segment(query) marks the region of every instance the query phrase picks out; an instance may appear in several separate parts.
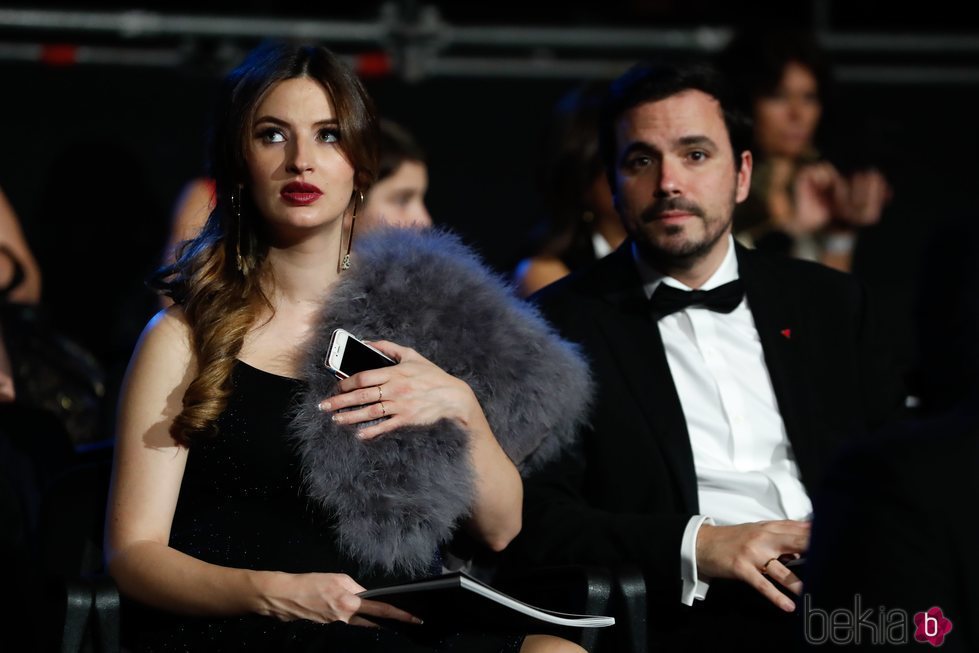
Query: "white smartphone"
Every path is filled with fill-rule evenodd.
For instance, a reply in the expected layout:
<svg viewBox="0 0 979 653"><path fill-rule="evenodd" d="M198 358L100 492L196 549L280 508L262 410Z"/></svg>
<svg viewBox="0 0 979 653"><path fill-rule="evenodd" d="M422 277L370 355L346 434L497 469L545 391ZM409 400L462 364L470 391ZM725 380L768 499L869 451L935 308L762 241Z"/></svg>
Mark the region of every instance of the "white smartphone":
<svg viewBox="0 0 979 653"><path fill-rule="evenodd" d="M378 350L363 342L344 329L336 329L332 334L325 362L326 367L339 379L344 379L362 371L380 368L395 365L396 362Z"/></svg>

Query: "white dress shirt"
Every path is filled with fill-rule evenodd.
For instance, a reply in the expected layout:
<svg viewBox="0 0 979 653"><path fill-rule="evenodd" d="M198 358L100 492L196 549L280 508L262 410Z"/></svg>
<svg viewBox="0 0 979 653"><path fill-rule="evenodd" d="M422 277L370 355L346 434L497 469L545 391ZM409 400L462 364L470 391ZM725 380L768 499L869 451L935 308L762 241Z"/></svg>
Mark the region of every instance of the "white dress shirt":
<svg viewBox="0 0 979 653"><path fill-rule="evenodd" d="M596 230L592 234L591 240L596 260L603 258L613 251L612 247L602 234Z"/></svg>
<svg viewBox="0 0 979 653"><path fill-rule="evenodd" d="M658 326L686 422L696 471L700 514L690 518L681 545L682 601L688 605L705 597L709 584L696 573L696 536L704 521L723 525L782 519L809 519L812 504L800 480L800 474L781 418L751 310L745 298L733 312L725 314L694 306L659 319ZM675 279L662 275L644 262L633 244L633 254L648 298L661 283L685 290L693 290ZM717 270L700 289L709 290L739 278L733 238L729 236L727 254Z"/></svg>

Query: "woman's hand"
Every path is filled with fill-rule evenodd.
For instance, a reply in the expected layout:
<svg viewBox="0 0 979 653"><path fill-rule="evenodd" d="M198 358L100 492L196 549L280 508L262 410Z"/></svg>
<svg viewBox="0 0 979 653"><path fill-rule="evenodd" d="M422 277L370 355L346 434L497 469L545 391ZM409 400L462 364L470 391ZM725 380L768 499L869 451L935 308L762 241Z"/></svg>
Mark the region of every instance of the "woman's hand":
<svg viewBox="0 0 979 653"><path fill-rule="evenodd" d="M802 233L814 232L833 219L854 227L862 227L876 224L880 219L884 207L891 198L891 189L885 177L876 168L856 172L849 177L844 177L827 161L805 166L798 173L794 186L795 208L795 228Z"/></svg>
<svg viewBox="0 0 979 653"><path fill-rule="evenodd" d="M826 161L804 166L798 171L793 184L793 208L791 218L787 224L782 225L785 231L796 237L815 232L827 225L833 217L835 207L842 203L847 193L846 182L836 169Z"/></svg>
<svg viewBox="0 0 979 653"><path fill-rule="evenodd" d="M447 373L412 349L386 341L376 341L369 343L399 363L395 365L358 373L340 382L338 394L321 402L320 409L332 412L335 423L354 425L383 418L381 422L359 429L358 436L364 439L371 439L402 426L431 424L441 419L452 419L471 434L470 454L475 476L476 493L469 522L470 529L494 551L501 551L520 531L523 485L515 466L497 442L475 395L467 383Z"/></svg>
<svg viewBox="0 0 979 653"><path fill-rule="evenodd" d="M341 381L338 394L320 403L320 410L332 412L334 421L339 424L355 425L383 418L382 422L359 429L358 436L364 439L371 439L402 426L431 424L445 418L454 420L466 428L483 419L482 410L471 388L463 381L447 373L412 349L386 341L375 341L370 344L399 363L393 366L361 372Z"/></svg>
<svg viewBox="0 0 979 653"><path fill-rule="evenodd" d="M838 211L838 217L849 224L858 227L862 227L876 224L880 220L884 207L890 200L892 192L889 184L881 172L875 169L869 169L853 173L848 180L848 192L845 199Z"/></svg>
<svg viewBox="0 0 979 653"><path fill-rule="evenodd" d="M276 572L267 572L264 578L262 614L284 621L303 619L319 623L329 623L337 621L363 626L377 626L362 615L420 624L421 620L404 611L385 603L361 599L357 594L365 589L346 574L322 573L291 574Z"/></svg>

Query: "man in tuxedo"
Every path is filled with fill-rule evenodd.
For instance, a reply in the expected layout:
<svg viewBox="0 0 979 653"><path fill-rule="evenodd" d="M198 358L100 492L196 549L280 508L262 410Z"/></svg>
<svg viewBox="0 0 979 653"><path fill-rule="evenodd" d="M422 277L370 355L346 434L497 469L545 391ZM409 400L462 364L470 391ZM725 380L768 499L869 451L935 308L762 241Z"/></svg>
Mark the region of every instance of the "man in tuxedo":
<svg viewBox="0 0 979 653"><path fill-rule="evenodd" d="M577 448L526 481L524 529L517 552L536 564L639 565L647 583L650 641L666 650L709 650L737 640L754 650L777 649L796 633L791 594L800 592L801 581L787 564L807 552L812 491L837 445L867 430L901 400L900 390L875 354L864 290L851 277L805 261L769 258L738 246L731 235L732 209L748 195L752 166L749 123L726 104L720 80L707 68L637 65L612 84L601 115L601 147L617 209L630 236L621 248L592 267L548 287L532 298L566 337L583 345L598 386L590 423Z"/></svg>

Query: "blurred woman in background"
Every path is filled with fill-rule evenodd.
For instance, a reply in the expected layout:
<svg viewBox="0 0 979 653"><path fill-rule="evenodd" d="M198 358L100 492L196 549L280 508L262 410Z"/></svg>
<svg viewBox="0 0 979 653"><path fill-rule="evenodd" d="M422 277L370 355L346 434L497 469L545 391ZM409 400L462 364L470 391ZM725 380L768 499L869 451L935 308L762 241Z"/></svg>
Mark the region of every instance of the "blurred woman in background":
<svg viewBox="0 0 979 653"><path fill-rule="evenodd" d="M535 228L528 253L516 266L514 280L521 295L527 296L575 270L608 254L624 241L626 234L615 208L598 149L598 116L607 83L594 81L583 84L569 92L555 105L547 143L542 179L547 217Z"/></svg>
<svg viewBox="0 0 979 653"><path fill-rule="evenodd" d="M883 174L873 166L846 174L822 155L816 143L829 91L830 73L828 62L810 34L789 30L745 30L734 38L717 62L732 81L732 89L746 113L753 117L755 162L750 197L735 210L735 235L745 244L823 263L849 272L856 238L860 229L878 223L892 192Z"/></svg>

